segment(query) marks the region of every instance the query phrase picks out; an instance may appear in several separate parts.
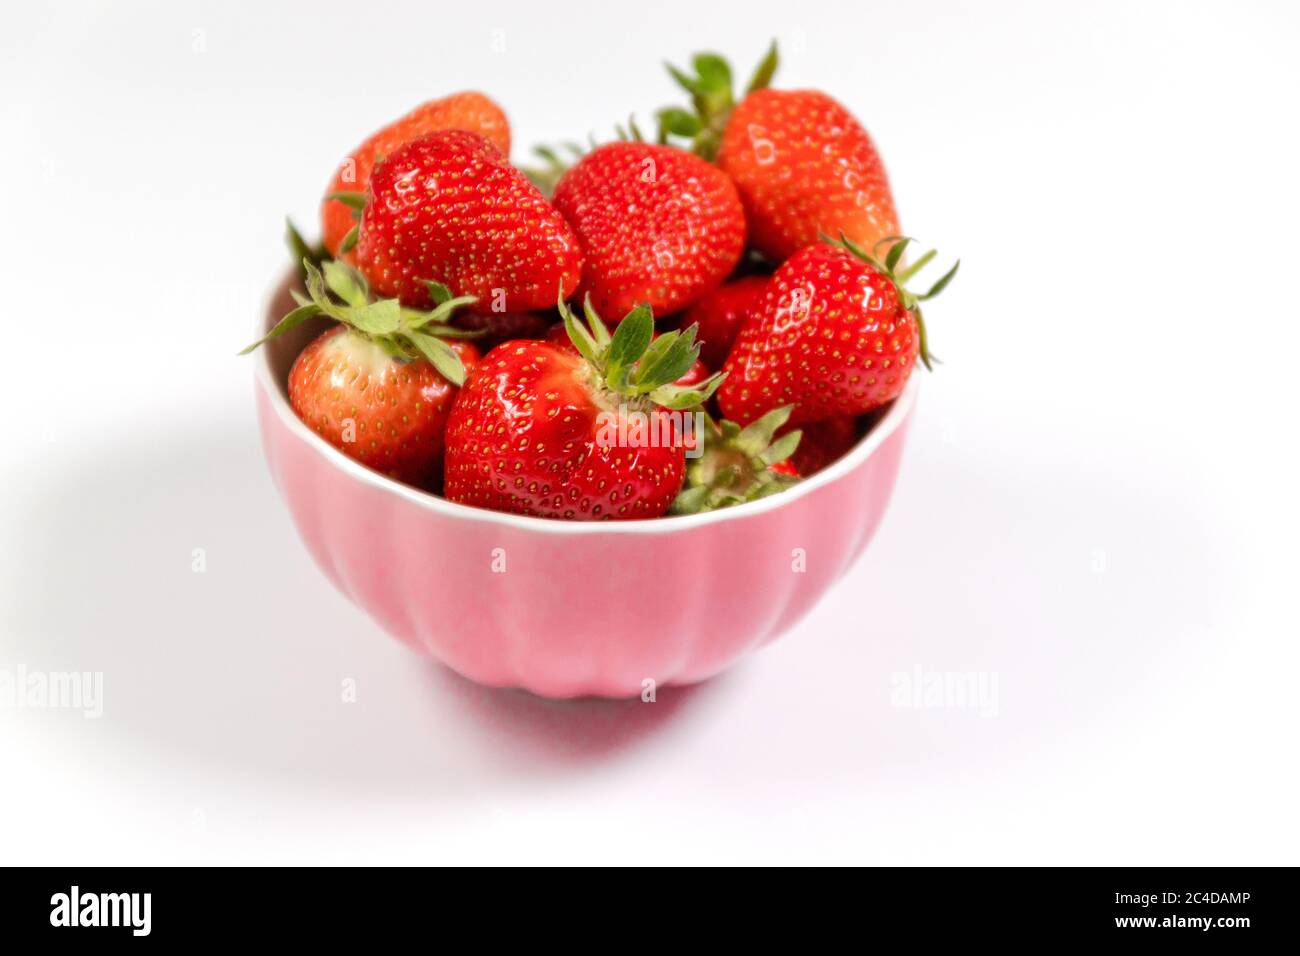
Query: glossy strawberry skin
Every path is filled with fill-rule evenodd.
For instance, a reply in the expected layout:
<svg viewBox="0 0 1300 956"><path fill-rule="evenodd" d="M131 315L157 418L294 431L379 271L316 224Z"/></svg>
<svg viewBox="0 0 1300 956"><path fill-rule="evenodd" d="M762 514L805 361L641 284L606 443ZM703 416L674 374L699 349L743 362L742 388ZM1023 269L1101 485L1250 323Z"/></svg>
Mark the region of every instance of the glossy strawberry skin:
<svg viewBox="0 0 1300 956"><path fill-rule="evenodd" d="M586 262L580 296L589 294L598 313L615 321L639 303L648 303L658 316L689 306L726 277L738 261L745 243L744 215L735 188L724 173L695 155L677 148L636 142L615 142L598 147L573 166L556 185L553 202L579 236Z"/></svg>
<svg viewBox="0 0 1300 956"><path fill-rule="evenodd" d="M431 304L425 281L434 280L447 285L455 296L471 295L487 306L499 301L509 313L554 307L561 286L566 296L576 289L583 269L578 241L565 221L518 169L512 166L497 149L480 135L455 129L430 133L401 146L376 167L371 174L356 253L357 265L379 296L399 298L405 306L423 309Z"/></svg>
<svg viewBox="0 0 1300 956"><path fill-rule="evenodd" d="M556 323L547 328L542 338L557 347L576 354L577 350L572 343L563 323ZM711 373L709 367L701 360L697 360L686 374L676 380L674 384L684 387L695 386L707 379Z"/></svg>
<svg viewBox="0 0 1300 956"><path fill-rule="evenodd" d="M510 149L510 132L507 118L499 106L483 94L471 91L458 93L425 103L373 134L350 153L340 164L326 192L364 192L375 164L404 144L433 131L448 129L466 130L480 134L508 157ZM352 210L342 202L327 199L322 202L321 210L323 243L332 257L340 259L339 248L347 234L356 224ZM347 261L354 261L354 250L341 256Z"/></svg>
<svg viewBox="0 0 1300 956"><path fill-rule="evenodd" d="M686 466L682 447L601 447L598 438L601 407L593 396L586 362L577 354L543 341L524 340L504 343L488 354L470 373L448 423L444 486L447 499L469 505L519 514L570 520L606 520L651 518L665 514L681 487Z"/></svg>
<svg viewBox="0 0 1300 956"><path fill-rule="evenodd" d="M916 363L920 338L915 316L902 307L896 285L878 269L841 248L823 243L798 251L774 274L763 301L743 326L724 368L728 375L717 393L724 416L743 425L780 406L794 404L791 425L839 416L857 416L885 404L901 392Z"/></svg>
<svg viewBox="0 0 1300 956"><path fill-rule="evenodd" d="M727 123L717 161L735 183L745 208L751 245L775 262L782 262L799 249L817 242L819 231L836 239L841 232L868 251L883 238L900 235L898 220L885 169L871 138L850 112L821 92L762 89L750 94L736 106Z"/></svg>
<svg viewBox="0 0 1300 956"><path fill-rule="evenodd" d="M709 368L722 368L740 329L749 313L762 299L768 283L766 276L749 276L722 285L708 293L685 313L680 324L683 329L693 324L698 326L697 339L701 344L701 358Z"/></svg>
<svg viewBox="0 0 1300 956"><path fill-rule="evenodd" d="M423 358L401 363L364 336L341 325L322 333L301 352L290 371L288 385L290 404L300 418L330 444L361 463L402 481L426 487L436 476L443 452L446 426L458 389L444 378ZM461 339L448 341L468 371L480 360L477 348Z"/></svg>

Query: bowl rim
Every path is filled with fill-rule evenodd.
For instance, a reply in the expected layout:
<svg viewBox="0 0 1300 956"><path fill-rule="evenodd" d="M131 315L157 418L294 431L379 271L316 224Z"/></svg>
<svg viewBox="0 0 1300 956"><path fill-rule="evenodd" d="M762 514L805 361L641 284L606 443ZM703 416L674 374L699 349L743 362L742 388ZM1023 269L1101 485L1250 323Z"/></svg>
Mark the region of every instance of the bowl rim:
<svg viewBox="0 0 1300 956"><path fill-rule="evenodd" d="M255 380L281 421L298 440L304 442L326 462L355 479L387 493L394 494L426 510L455 519L559 535L624 534L636 535L668 533L757 516L787 506L844 476L863 464L908 418L919 390L919 377L914 371L904 389L866 435L845 455L826 468L785 491L728 508L696 514L621 521L569 521L507 513L461 504L403 483L361 464L326 442L294 413L271 367L271 350L261 347L256 354ZM275 290L267 300L264 317L256 333L259 339L277 318L273 314Z"/></svg>

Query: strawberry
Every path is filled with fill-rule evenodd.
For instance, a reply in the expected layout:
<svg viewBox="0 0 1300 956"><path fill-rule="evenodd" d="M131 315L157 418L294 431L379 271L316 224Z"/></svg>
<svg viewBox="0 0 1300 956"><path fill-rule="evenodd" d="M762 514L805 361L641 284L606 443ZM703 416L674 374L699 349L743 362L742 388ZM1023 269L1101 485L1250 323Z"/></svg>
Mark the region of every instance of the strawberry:
<svg viewBox="0 0 1300 956"><path fill-rule="evenodd" d="M566 297L576 289L583 269L578 243L567 223L518 169L510 165L498 149L480 135L455 129L427 134L397 148L371 172L356 250L357 266L380 295L397 297L407 307L423 309L431 303L428 281L444 284L458 296L474 296L485 306L513 313L551 307L559 289Z"/></svg>
<svg viewBox="0 0 1300 956"><path fill-rule="evenodd" d="M699 353L692 332L667 332L652 342L653 318L650 309L640 305L625 317L612 336L588 304L586 328L561 302L561 311L573 348L532 340L506 342L491 351L470 373L448 423L444 492L450 500L500 511L572 520L653 518L665 514L680 490L685 473L685 451L692 437L669 415L670 411L695 407L707 399L719 382L719 375L689 390L672 384L695 363Z"/></svg>
<svg viewBox="0 0 1300 956"><path fill-rule="evenodd" d="M425 358L399 359L357 330L340 325L323 333L302 351L291 369L288 384L290 404L299 417L329 443L361 463L410 484L425 485L436 476L444 449L444 434L457 388ZM448 343L468 369L478 361L478 349L466 341Z"/></svg>
<svg viewBox="0 0 1300 956"><path fill-rule="evenodd" d="M647 303L656 314L666 314L691 305L729 274L740 258L745 242L744 215L733 184L720 170L690 153L673 147L636 142L613 142L594 149L567 171L556 187L552 201L577 234L586 261L581 294L590 295L598 313L623 315L640 303Z"/></svg>
<svg viewBox="0 0 1300 956"><path fill-rule="evenodd" d="M491 99L478 92L463 92L427 102L373 134L349 154L339 166L331 182L321 206L323 244L331 257L352 260L352 245L356 238L349 240L349 234L356 226L355 210L344 202L330 197L340 193L365 193L374 165L403 144L430 132L446 129L460 129L479 133L507 156L510 150L510 130L505 114Z"/></svg>
<svg viewBox="0 0 1300 956"><path fill-rule="evenodd" d="M697 325L697 337L701 344L701 358L710 368L721 368L747 315L761 300L768 286L768 279L764 276L748 276L722 285L708 293L686 312L681 321L682 327Z"/></svg>
<svg viewBox="0 0 1300 956"><path fill-rule="evenodd" d="M801 428L802 437L789 462L801 477L808 477L823 469L841 457L856 444L858 438L857 421L845 415L804 424Z"/></svg>
<svg viewBox="0 0 1300 956"><path fill-rule="evenodd" d="M727 377L717 395L725 416L745 425L778 406L794 405L790 421L796 425L832 417L860 415L893 400L903 389L918 357L930 365L919 303L940 293L956 272L957 264L922 296L909 293L903 282L933 258L933 250L902 273L894 272L909 240L897 241L881 263L849 240L841 246L822 242L799 251L777 269L761 308L749 316L724 367Z"/></svg>
<svg viewBox="0 0 1300 956"><path fill-rule="evenodd" d="M322 272L306 259L308 296L263 339L245 349L245 353L311 318L325 314L341 323L317 337L299 354L288 376L289 402L299 417L325 440L354 459L399 480L428 487L437 478L448 417L466 369L475 367L480 352L470 342L444 339L467 334L441 322L467 299L452 299L444 289L439 292L440 305L427 314L404 308L394 299L371 302L363 277L338 261L325 261Z"/></svg>
<svg viewBox="0 0 1300 956"><path fill-rule="evenodd" d="M577 351L563 322L551 324L541 338L560 348L575 352ZM672 384L684 387L690 387L698 385L708 379L711 373L708 368L702 360L697 359L687 372ZM660 336L656 333L654 340Z"/></svg>
<svg viewBox="0 0 1300 956"><path fill-rule="evenodd" d="M767 88L777 64L775 44L739 102L734 102L730 67L716 54L699 54L694 61L696 76L671 68L672 76L693 95L695 114L678 109L660 111L661 130L692 137L695 148L718 164L734 181L744 205L751 245L773 262L782 262L797 250L816 242L820 234L843 235L870 250L883 239L899 235L898 219L884 166L868 132L846 108L824 93L813 90L775 90Z"/></svg>

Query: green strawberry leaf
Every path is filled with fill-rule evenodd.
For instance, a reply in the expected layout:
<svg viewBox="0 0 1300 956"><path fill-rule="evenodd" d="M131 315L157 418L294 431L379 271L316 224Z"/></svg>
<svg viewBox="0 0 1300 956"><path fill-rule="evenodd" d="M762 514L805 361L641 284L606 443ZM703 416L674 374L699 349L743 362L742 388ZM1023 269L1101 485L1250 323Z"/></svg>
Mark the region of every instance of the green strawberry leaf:
<svg viewBox="0 0 1300 956"><path fill-rule="evenodd" d="M693 386L680 386L673 384L662 385L649 393L648 397L654 403L671 410L689 409L703 404L712 396L725 378L727 373L721 371Z"/></svg>
<svg viewBox="0 0 1300 956"><path fill-rule="evenodd" d="M355 213L359 213L364 210L366 203L366 196L364 192L346 191L326 193L325 199L338 201L349 207Z"/></svg>
<svg viewBox="0 0 1300 956"><path fill-rule="evenodd" d="M748 455L757 456L771 444L777 430L788 421L793 411L793 405L786 405L770 411L758 419L743 428L734 438L734 444Z"/></svg>
<svg viewBox="0 0 1300 956"><path fill-rule="evenodd" d="M573 313L566 308L562 312L563 319L566 331L573 345L586 360L594 365L599 365L602 351L589 333L581 324Z"/></svg>
<svg viewBox="0 0 1300 956"><path fill-rule="evenodd" d="M653 369L663 361L665 354L673 345L676 338L676 333L668 333L654 338L643 353L631 375L630 382L635 387L641 385L647 380ZM660 384L666 382L673 381L673 379L660 380Z"/></svg>
<svg viewBox="0 0 1300 956"><path fill-rule="evenodd" d="M286 217L286 231L285 240L293 256L295 263L300 263L305 259L317 264L326 256L323 248L310 246L304 239L291 220Z"/></svg>
<svg viewBox="0 0 1300 956"><path fill-rule="evenodd" d="M885 259L885 266L886 270L892 273L901 259L907 247L912 241L909 237L899 237L889 249Z"/></svg>
<svg viewBox="0 0 1300 956"><path fill-rule="evenodd" d="M452 297L451 289L443 283L431 280L428 280L424 283L431 299L437 306L449 301Z"/></svg>
<svg viewBox="0 0 1300 956"><path fill-rule="evenodd" d="M285 333L313 317L322 314L322 310L314 302L299 306L287 314L262 338L241 350L238 354L245 355L253 351L263 344Z"/></svg>
<svg viewBox="0 0 1300 956"><path fill-rule="evenodd" d="M478 302L477 297L468 295L444 300L433 309L426 312L420 312L416 310L404 310L407 328L420 329L432 324L444 324L458 308Z"/></svg>
<svg viewBox="0 0 1300 956"><path fill-rule="evenodd" d="M397 299L385 299L359 306L352 306L347 309L344 321L361 331L376 337L390 336L401 328L401 306Z"/></svg>
<svg viewBox="0 0 1300 956"><path fill-rule="evenodd" d="M693 95L698 95L701 91L698 81L670 63L665 63L666 68L674 80L687 92Z"/></svg>
<svg viewBox="0 0 1300 956"><path fill-rule="evenodd" d="M671 513L679 515L695 514L707 510L706 506L710 500L711 490L707 485L685 486L671 505Z"/></svg>
<svg viewBox="0 0 1300 956"><path fill-rule="evenodd" d="M677 107L669 107L661 110L657 113L661 139L666 135L674 135L688 138L692 138L699 134L702 126L699 117L687 110Z"/></svg>
<svg viewBox="0 0 1300 956"><path fill-rule="evenodd" d="M774 38L767 52L756 69L745 89L745 95L768 87L775 74L779 64L777 43Z"/></svg>
<svg viewBox="0 0 1300 956"><path fill-rule="evenodd" d="M775 441L765 450L757 456L768 466L787 460L798 449L802 436L802 431L796 430L788 433Z"/></svg>
<svg viewBox="0 0 1300 956"><path fill-rule="evenodd" d="M634 307L622 320L614 333L606 354L605 381L618 392L625 388L628 367L637 361L646 350L652 340L654 329L653 315L648 305L642 304Z"/></svg>
<svg viewBox="0 0 1300 956"><path fill-rule="evenodd" d="M893 276L895 280L900 286L906 284L908 280L932 261L937 254L937 251L932 249L927 252L901 272ZM888 269L889 272L893 273L893 269Z"/></svg>
<svg viewBox="0 0 1300 956"><path fill-rule="evenodd" d="M459 387L464 384L465 370L461 359L447 344L437 337L418 331L408 331L405 336L446 380Z"/></svg>
<svg viewBox="0 0 1300 956"><path fill-rule="evenodd" d="M607 349L613 339L603 320L595 310L591 303L590 294L584 296L583 309L585 318L595 341L601 350Z"/></svg>
<svg viewBox="0 0 1300 956"><path fill-rule="evenodd" d="M651 392L663 385L671 384L687 373L698 359L699 347L694 340L694 325L686 332L668 332L654 340L638 363L633 379L633 385L638 393Z"/></svg>
<svg viewBox="0 0 1300 956"><path fill-rule="evenodd" d="M564 302L562 289L557 298L557 307L569 339L582 356L595 367L599 368L603 357L604 345L600 344L593 335L578 319L565 301ZM597 317L592 328L600 328L608 339L608 333ZM586 307L589 322L593 321L594 312L590 309L589 298Z"/></svg>
<svg viewBox="0 0 1300 956"><path fill-rule="evenodd" d="M960 260L957 260L949 271L937 281L927 292L917 298L922 301L928 300L938 295L946 287L957 272L960 265Z"/></svg>
<svg viewBox="0 0 1300 956"><path fill-rule="evenodd" d="M733 81L731 69L727 61L719 55L706 52L697 54L693 57L692 64L698 76L699 89L707 95L724 95L730 100L732 93Z"/></svg>
<svg viewBox="0 0 1300 956"><path fill-rule="evenodd" d="M340 299L351 306L365 306L368 301L368 289L365 280L360 273L343 263L336 260L326 260L321 266L326 287Z"/></svg>

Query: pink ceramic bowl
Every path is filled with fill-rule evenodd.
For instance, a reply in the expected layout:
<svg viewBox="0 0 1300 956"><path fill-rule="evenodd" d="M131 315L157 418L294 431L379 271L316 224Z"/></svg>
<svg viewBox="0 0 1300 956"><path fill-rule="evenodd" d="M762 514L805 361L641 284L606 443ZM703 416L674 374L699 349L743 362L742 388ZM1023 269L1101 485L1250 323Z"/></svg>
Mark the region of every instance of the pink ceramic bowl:
<svg viewBox="0 0 1300 956"><path fill-rule="evenodd" d="M770 642L804 616L872 539L889 502L917 392L917 377L845 457L791 490L753 503L707 514L628 522L564 522L503 514L459 505L392 480L344 456L301 423L286 400L287 372L300 349L324 326L307 324L257 352L257 409L268 465L311 556L336 586L394 636L476 682L517 687L548 697L640 695L645 687L699 682L723 670L746 652ZM291 307L287 282L277 291L259 335Z"/></svg>

